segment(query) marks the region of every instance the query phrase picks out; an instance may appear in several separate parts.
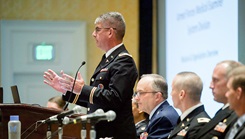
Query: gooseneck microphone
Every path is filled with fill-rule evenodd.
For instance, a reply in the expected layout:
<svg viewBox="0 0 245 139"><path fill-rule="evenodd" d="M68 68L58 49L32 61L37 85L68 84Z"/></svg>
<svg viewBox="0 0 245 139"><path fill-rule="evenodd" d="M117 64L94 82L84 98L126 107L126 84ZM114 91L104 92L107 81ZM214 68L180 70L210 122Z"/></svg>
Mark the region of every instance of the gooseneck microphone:
<svg viewBox="0 0 245 139"><path fill-rule="evenodd" d="M77 124L79 122L90 123L91 121L96 122L98 122L102 120L107 120L108 122L113 121L116 117L116 113L114 111L110 110L108 112L104 113L105 112L101 109L96 110L94 113L93 113L77 117L78 118L72 119L67 118L69 117L64 118L63 122L61 122L65 125L70 124Z"/></svg>
<svg viewBox="0 0 245 139"><path fill-rule="evenodd" d="M81 67L87 63L84 61L83 61L77 71L75 75L75 77L72 88L71 93L73 93L74 88L77 77L77 75ZM63 110L66 110L69 104L69 102L71 98L71 95L73 94L70 94L69 98L66 104L63 108Z"/></svg>
<svg viewBox="0 0 245 139"><path fill-rule="evenodd" d="M49 123L50 122L59 120L67 116L74 114L81 114L82 112L82 107L80 106L75 106L72 110L63 112L61 113L50 117L45 120L42 121L42 123Z"/></svg>

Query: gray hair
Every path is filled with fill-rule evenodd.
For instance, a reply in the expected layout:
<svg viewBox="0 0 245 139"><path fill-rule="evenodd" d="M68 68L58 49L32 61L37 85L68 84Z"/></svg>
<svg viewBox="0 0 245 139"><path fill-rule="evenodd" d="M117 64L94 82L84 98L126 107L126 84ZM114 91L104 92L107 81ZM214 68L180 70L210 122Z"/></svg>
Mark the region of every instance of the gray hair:
<svg viewBox="0 0 245 139"><path fill-rule="evenodd" d="M109 27L114 29L115 30L117 39L118 39L122 40L125 34L126 26L125 21L122 15L118 12L109 12L104 14L103 14L96 18L95 22L94 23L96 24L101 23L103 26L104 27L108 28Z"/></svg>
<svg viewBox="0 0 245 139"><path fill-rule="evenodd" d="M147 77L153 78L152 79L152 81L151 86L154 92L160 92L162 93L162 97L165 99L169 98L168 97L168 85L166 81L161 75L155 74L143 74L141 77L141 79Z"/></svg>

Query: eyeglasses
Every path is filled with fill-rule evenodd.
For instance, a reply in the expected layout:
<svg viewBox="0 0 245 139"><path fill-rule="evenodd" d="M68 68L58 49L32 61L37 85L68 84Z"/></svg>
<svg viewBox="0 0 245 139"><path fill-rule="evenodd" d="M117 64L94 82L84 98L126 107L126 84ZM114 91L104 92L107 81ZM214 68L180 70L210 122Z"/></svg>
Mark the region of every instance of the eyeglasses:
<svg viewBox="0 0 245 139"><path fill-rule="evenodd" d="M95 30L96 33L100 32L102 29L111 29L109 28L102 28L96 27ZM111 28L115 30L117 29L115 28Z"/></svg>
<svg viewBox="0 0 245 139"><path fill-rule="evenodd" d="M139 97L143 95L143 94L150 93L158 93L155 91L151 91L153 92L135 92L133 96L135 97Z"/></svg>

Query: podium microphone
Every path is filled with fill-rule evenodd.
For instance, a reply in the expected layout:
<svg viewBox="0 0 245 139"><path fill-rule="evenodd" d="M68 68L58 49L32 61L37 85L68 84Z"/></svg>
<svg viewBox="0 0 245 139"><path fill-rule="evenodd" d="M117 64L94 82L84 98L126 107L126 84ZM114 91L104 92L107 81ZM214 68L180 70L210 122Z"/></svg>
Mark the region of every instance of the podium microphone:
<svg viewBox="0 0 245 139"><path fill-rule="evenodd" d="M108 112L104 113L102 109L99 109L97 110L93 113L77 117L77 118L70 120L69 118L65 118L62 123L65 125L70 124L75 124L79 122L88 122L88 123L92 121L97 122L103 120L107 120L108 122L113 121L116 117L116 113L114 111L110 110Z"/></svg>
<svg viewBox="0 0 245 139"><path fill-rule="evenodd" d="M59 120L65 117L66 116L74 114L81 114L82 112L82 107L80 106L75 106L72 110L63 112L59 114L52 116L47 119L42 121L42 123L49 123L50 122Z"/></svg>
<svg viewBox="0 0 245 139"><path fill-rule="evenodd" d="M84 61L83 61L77 71L75 75L75 77L72 88L71 92L72 94L74 89L74 88L77 77L77 75L81 67L87 63ZM69 104L69 102L71 98L71 93L70 95L68 101L64 107L63 106L63 110L66 110Z"/></svg>

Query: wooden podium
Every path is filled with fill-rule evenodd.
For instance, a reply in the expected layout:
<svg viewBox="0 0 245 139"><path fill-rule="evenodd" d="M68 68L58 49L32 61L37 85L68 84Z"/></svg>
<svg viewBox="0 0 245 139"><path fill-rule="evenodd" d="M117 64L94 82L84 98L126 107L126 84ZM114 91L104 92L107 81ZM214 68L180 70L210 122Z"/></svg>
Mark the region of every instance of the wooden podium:
<svg viewBox="0 0 245 139"><path fill-rule="evenodd" d="M45 139L48 127L48 124L45 124L37 121L48 119L46 118L48 118L61 112L58 111L49 109L44 107L36 106L28 104L0 104L0 139L8 139L8 123L10 119L10 115L19 115L19 119L21 122L21 134L22 132L21 138L24 139L24 138L29 139ZM65 139L81 139L81 134L82 124L78 123L79 124L74 124L64 125L63 128L63 134L62 138ZM59 125L58 121L57 123L52 123L51 125L51 129L52 133L53 133L58 130ZM51 138L54 139L58 139L58 135L57 133ZM88 132L90 131L87 131L87 135L89 135ZM89 125L85 126L89 128ZM36 123L38 124L33 124Z"/></svg>

